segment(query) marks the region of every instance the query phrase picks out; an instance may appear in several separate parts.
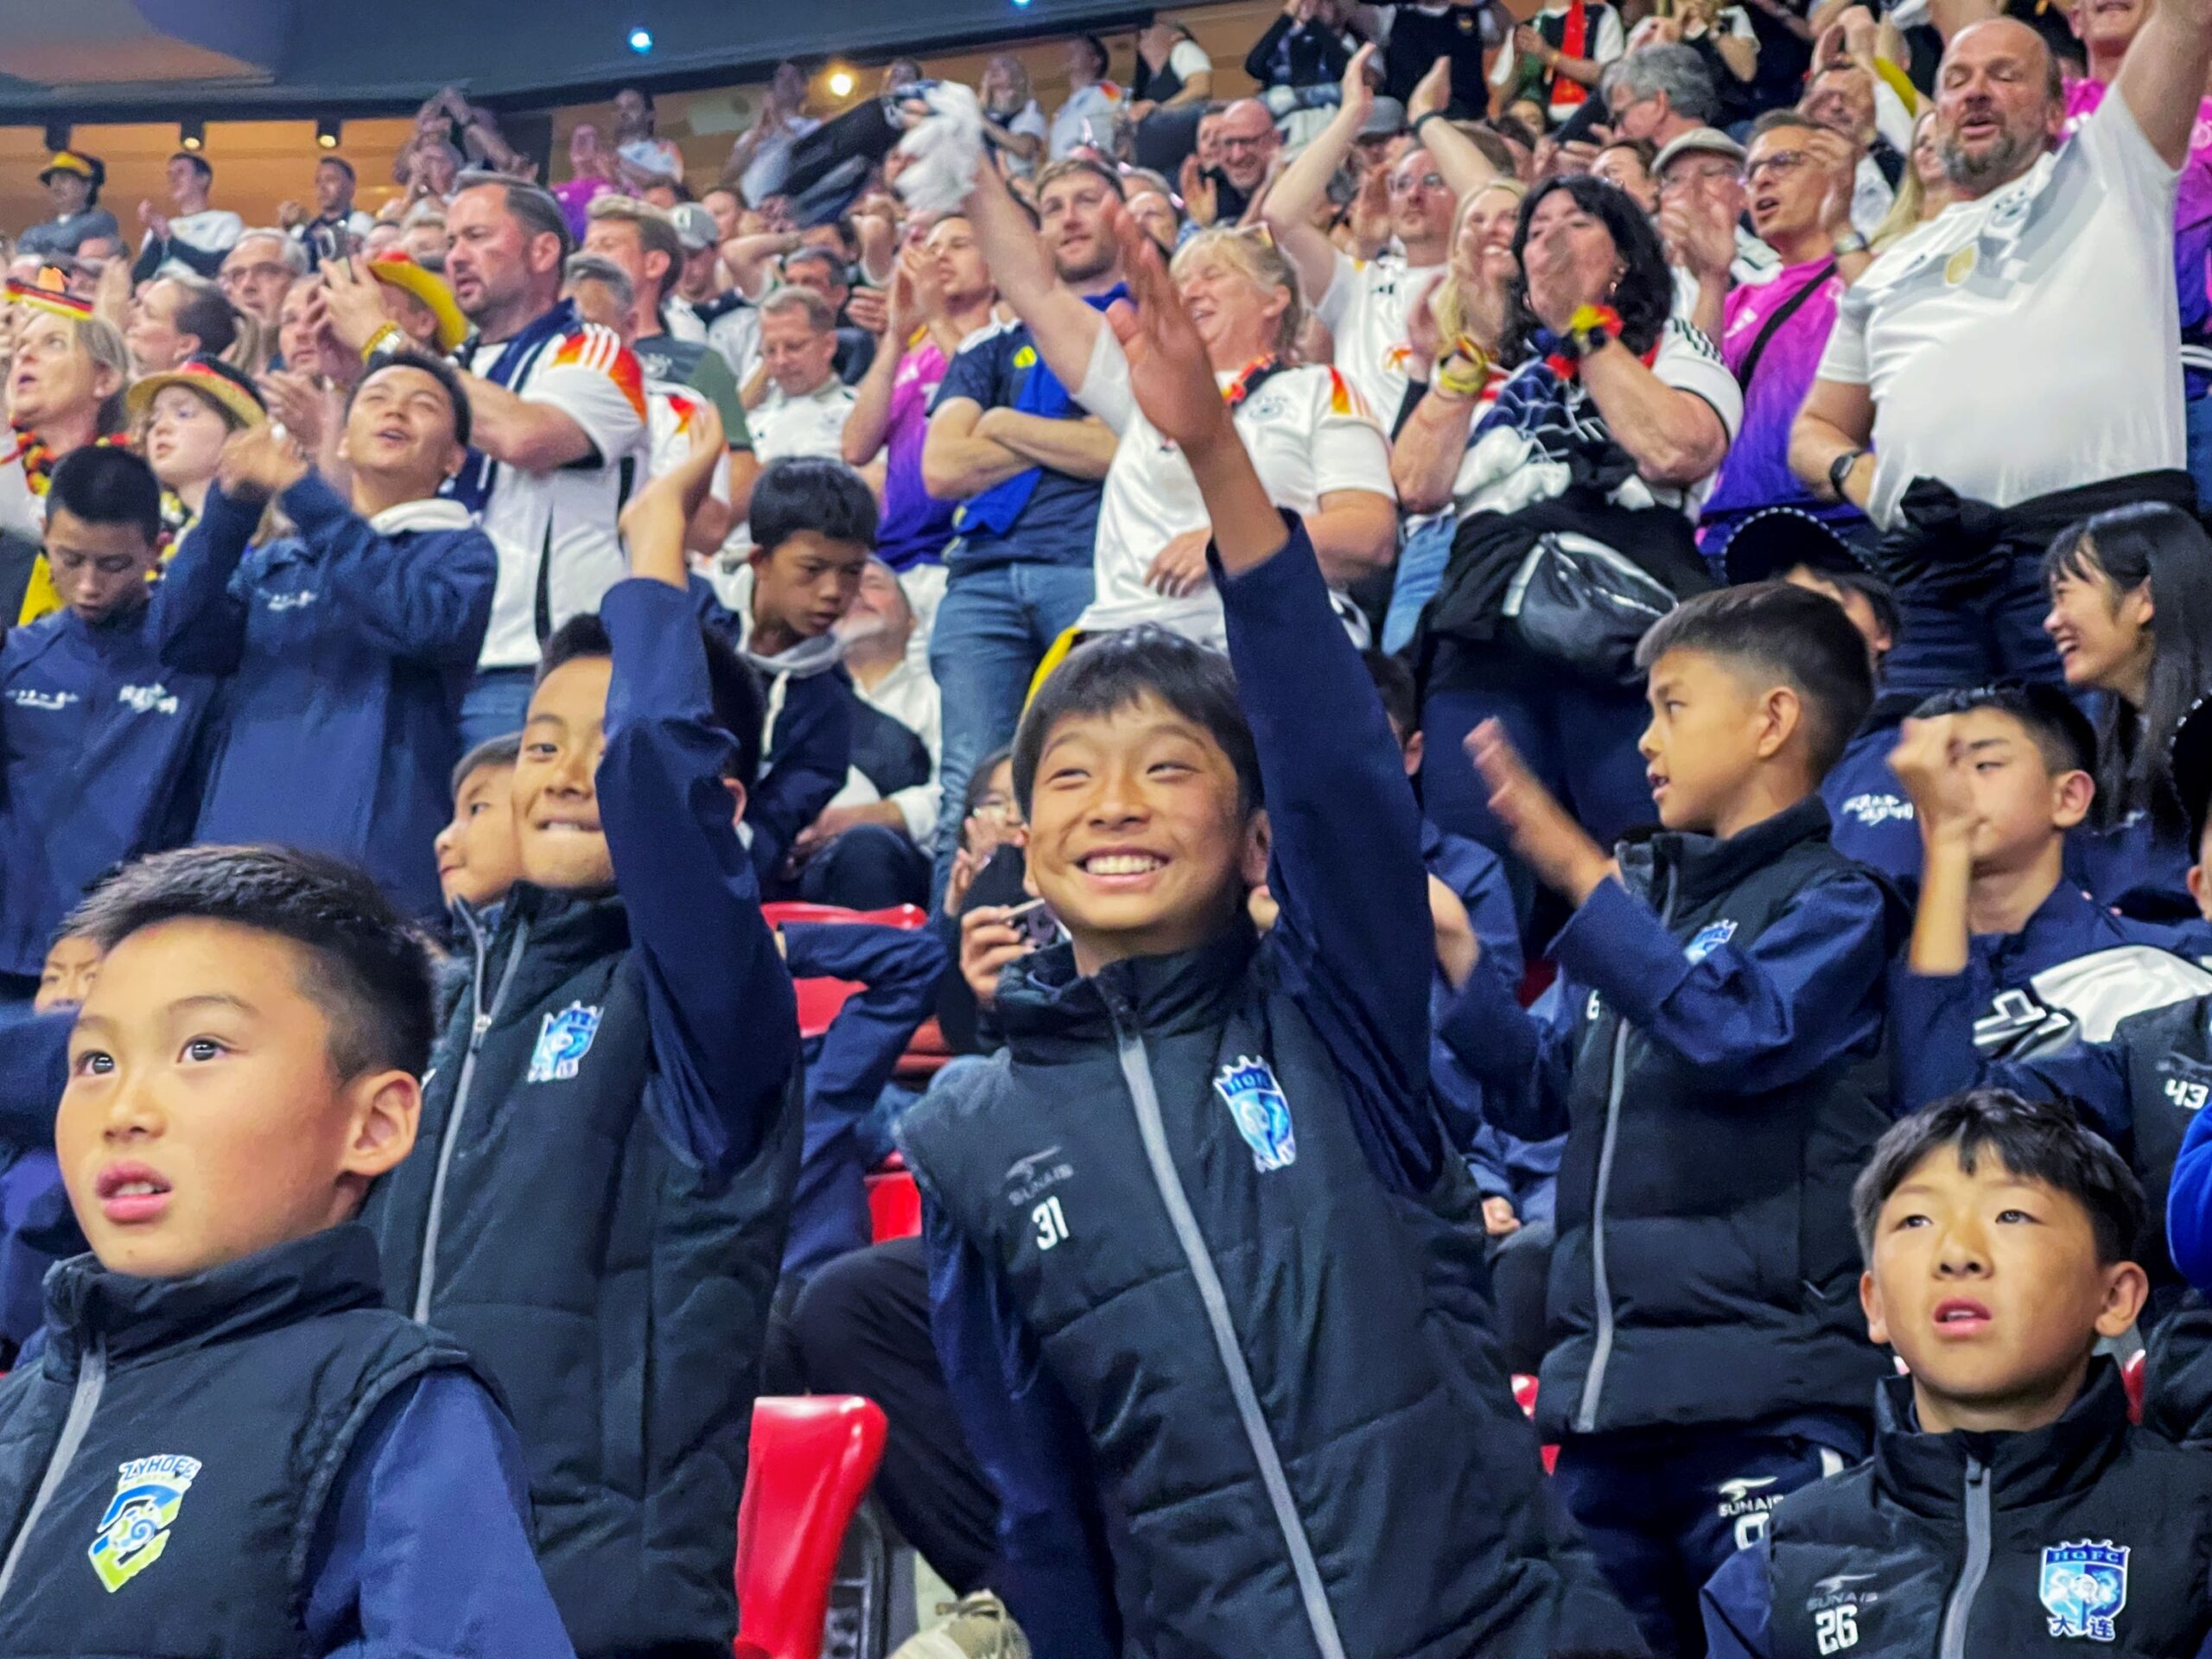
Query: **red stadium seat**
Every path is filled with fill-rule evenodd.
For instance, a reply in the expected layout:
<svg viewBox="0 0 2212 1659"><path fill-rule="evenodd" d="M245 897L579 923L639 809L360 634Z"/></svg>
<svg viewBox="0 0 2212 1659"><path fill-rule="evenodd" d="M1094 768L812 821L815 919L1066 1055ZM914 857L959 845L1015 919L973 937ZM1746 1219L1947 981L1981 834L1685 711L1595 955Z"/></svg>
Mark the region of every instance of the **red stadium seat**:
<svg viewBox="0 0 2212 1659"><path fill-rule="evenodd" d="M2122 1381L2127 1399L2131 1420L2139 1424L2142 1419L2145 1394L2147 1351L2139 1350L2123 1363L2120 1369Z"/></svg>
<svg viewBox="0 0 2212 1659"><path fill-rule="evenodd" d="M887 1423L880 1408L860 1396L762 1397L754 1402L747 1475L738 1521L735 1578L741 1618L734 1659L819 1659L832 1580L848 1526L873 1479L883 1451Z"/></svg>
<svg viewBox="0 0 2212 1659"><path fill-rule="evenodd" d="M867 1178L874 1243L918 1236L922 1227L919 1193L913 1178L902 1166L872 1171Z"/></svg>

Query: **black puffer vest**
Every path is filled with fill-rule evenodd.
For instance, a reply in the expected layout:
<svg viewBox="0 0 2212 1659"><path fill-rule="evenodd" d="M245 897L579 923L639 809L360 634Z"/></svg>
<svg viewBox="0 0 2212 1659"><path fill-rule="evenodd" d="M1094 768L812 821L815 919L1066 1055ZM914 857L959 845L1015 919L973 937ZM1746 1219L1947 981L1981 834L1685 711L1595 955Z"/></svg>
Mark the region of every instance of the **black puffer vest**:
<svg viewBox="0 0 2212 1659"><path fill-rule="evenodd" d="M1547 1437L1698 1424L1746 1424L1793 1412L1827 1409L1859 1414L1886 1362L1868 1343L1856 1292L1861 1265L1848 1202L1852 1182L1890 1121L1886 1047L1878 1040L1789 1089L1763 1096L1727 1093L1629 1024L1594 992L1587 999L1573 1073L1569 1135L1560 1169L1548 1299L1551 1349L1542 1367L1538 1421ZM1668 832L1621 846L1623 880L1646 899L1687 950L1701 938L1746 948L1808 887L1861 869L1828 846L1827 808L1815 798L1727 840Z"/></svg>
<svg viewBox="0 0 2212 1659"><path fill-rule="evenodd" d="M183 1280L137 1279L104 1272L89 1255L60 1264L48 1277L48 1344L41 1357L0 1385L0 1652L16 1659L50 1656L260 1659L305 1655L308 1558L318 1522L364 1423L391 1393L431 1370L469 1365L458 1348L385 1306L373 1240L359 1224L345 1224Z"/></svg>
<svg viewBox="0 0 2212 1659"><path fill-rule="evenodd" d="M1771 1659L2012 1659L2092 1654L2135 1659L2194 1659L2212 1625L2212 1459L2130 1426L2118 1371L2099 1360L2084 1392L2060 1421L2041 1430L2001 1434L1919 1433L1911 1427L1910 1379L1885 1379L1873 1458L1845 1475L1802 1489L1785 1498L1770 1522Z"/></svg>
<svg viewBox="0 0 2212 1659"><path fill-rule="evenodd" d="M727 1181L710 1180L672 1148L643 1103L653 1064L640 976L620 899L515 887L434 1055L416 1153L381 1183L371 1207L395 1305L464 1340L498 1381L512 1408L530 1469L540 1563L579 1653L732 1638L736 1623L732 1566L747 1427L798 1154L799 1113L788 1105L751 1162Z"/></svg>
<svg viewBox="0 0 2212 1659"><path fill-rule="evenodd" d="M1635 1646L1624 1622L1560 1538L1529 1426L1513 1405L1491 1332L1478 1201L1456 1160L1424 1198L1393 1195L1364 1158L1329 1053L1273 969L1272 950L1242 928L1190 954L1121 962L1079 981L1065 946L1008 970L996 1007L1012 1046L966 1089L933 1093L901 1122L899 1137L927 1193L1005 1282L1087 1433L1115 1534L1116 1595L1131 1640L1152 1659L1265 1654L1270 1659L1513 1659L1567 1647Z"/></svg>

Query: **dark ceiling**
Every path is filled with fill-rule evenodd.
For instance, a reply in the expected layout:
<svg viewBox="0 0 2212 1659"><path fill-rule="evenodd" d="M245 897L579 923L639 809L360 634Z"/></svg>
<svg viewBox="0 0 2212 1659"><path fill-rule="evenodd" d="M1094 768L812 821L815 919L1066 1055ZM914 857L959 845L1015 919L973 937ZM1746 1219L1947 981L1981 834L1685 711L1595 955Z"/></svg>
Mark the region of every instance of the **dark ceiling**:
<svg viewBox="0 0 2212 1659"><path fill-rule="evenodd" d="M368 114L408 107L449 81L498 105L596 95L621 82L670 88L760 79L782 57L880 61L905 50L942 52L1003 37L1128 23L1150 10L1128 0L834 0L828 5L739 0L69 0L66 5L0 0L0 121L127 119L187 107L203 116ZM639 56L626 43L633 28L650 30L654 49Z"/></svg>

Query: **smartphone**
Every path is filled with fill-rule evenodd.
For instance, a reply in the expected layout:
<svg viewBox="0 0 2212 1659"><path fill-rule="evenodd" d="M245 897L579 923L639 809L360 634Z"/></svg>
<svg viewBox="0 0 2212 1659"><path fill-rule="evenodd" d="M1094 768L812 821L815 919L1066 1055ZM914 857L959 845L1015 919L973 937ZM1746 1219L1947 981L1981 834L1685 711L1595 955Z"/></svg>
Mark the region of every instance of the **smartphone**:
<svg viewBox="0 0 2212 1659"><path fill-rule="evenodd" d="M312 228L311 235L316 251L318 264L337 260L348 251L342 238L344 233L336 226L320 225Z"/></svg>
<svg viewBox="0 0 2212 1659"><path fill-rule="evenodd" d="M1026 944L1032 949L1046 949L1065 941L1069 936L1044 899L1037 898L1010 911L1005 919L1020 932Z"/></svg>

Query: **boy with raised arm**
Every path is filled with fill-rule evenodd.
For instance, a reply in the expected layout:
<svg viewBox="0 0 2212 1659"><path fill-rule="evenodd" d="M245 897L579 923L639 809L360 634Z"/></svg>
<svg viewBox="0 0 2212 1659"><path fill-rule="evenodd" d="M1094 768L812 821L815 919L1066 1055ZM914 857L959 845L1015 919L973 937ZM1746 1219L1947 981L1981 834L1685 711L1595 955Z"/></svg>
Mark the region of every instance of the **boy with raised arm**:
<svg viewBox="0 0 2212 1659"><path fill-rule="evenodd" d="M1155 247L1118 211L1112 220L1136 301L1109 312L1143 413L1186 454L1214 526L1213 579L1224 601L1230 659L1158 629L1126 630L1079 648L1047 680L1025 716L1014 752L1015 787L1028 810L1028 878L1071 937L1008 969L995 1001L1009 1047L965 1085L934 1091L899 1128L925 1197L936 1338L965 1434L1001 1497L1000 1588L1039 1652L1071 1659L1141 1651L1394 1659L1637 1649L1551 1504L1491 1337L1477 1200L1427 1101L1429 923L1416 808L1371 683L1335 618L1304 529L1271 507ZM1265 939L1255 938L1245 899L1264 876L1281 912Z"/></svg>

